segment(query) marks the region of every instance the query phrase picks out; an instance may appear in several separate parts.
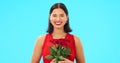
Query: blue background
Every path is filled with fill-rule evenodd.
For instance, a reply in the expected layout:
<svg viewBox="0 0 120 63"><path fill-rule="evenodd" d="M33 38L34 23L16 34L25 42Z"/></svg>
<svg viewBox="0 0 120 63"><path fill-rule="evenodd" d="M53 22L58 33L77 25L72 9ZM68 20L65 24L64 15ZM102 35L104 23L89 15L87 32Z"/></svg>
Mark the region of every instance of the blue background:
<svg viewBox="0 0 120 63"><path fill-rule="evenodd" d="M86 63L120 63L119 59L120 57L120 11L120 0L0 0L0 63L30 63L31 57L32 55L35 42L38 37L39 36L45 34L48 26L48 18L49 10L52 5L57 2L63 2L67 7L69 12L70 22L71 27L73 30L72 34L76 35L77 36L81 39L83 45Z"/></svg>

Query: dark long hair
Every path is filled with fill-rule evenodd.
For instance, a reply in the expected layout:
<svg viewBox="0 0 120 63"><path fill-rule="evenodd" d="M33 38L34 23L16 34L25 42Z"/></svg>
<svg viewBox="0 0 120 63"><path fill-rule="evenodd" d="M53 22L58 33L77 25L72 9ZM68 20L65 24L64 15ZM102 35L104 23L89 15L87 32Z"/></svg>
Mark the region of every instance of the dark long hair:
<svg viewBox="0 0 120 63"><path fill-rule="evenodd" d="M65 13L68 17L67 23L64 25L64 30L67 34L68 33L72 31L69 25L69 20L68 11L66 7L63 3L55 3L50 9L49 15L50 14L51 16L52 11L55 9L59 8L63 9ZM50 18L49 17L49 22L47 31L48 33L52 33L53 31L53 26L50 22Z"/></svg>

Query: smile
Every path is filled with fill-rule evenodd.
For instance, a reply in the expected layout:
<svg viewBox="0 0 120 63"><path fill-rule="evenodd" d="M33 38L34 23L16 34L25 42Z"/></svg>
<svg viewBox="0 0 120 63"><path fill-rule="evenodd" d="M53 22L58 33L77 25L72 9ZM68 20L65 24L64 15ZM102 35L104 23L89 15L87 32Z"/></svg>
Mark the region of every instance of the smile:
<svg viewBox="0 0 120 63"><path fill-rule="evenodd" d="M61 25L63 23L59 21L54 23L57 25Z"/></svg>

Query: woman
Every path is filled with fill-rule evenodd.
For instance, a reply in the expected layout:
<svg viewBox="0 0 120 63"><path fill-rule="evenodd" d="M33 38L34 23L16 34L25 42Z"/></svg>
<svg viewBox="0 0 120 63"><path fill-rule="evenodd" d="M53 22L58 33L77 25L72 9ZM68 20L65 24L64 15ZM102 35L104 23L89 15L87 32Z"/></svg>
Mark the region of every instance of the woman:
<svg viewBox="0 0 120 63"><path fill-rule="evenodd" d="M74 63L74 59L76 59L76 62L79 63L85 63L85 61L83 51L82 45L79 38L71 34L68 33L72 31L69 26L69 19L68 12L66 6L62 3L57 3L53 5L50 10L49 17L49 22L48 31L47 29L48 34L41 36L38 38L35 46L32 58L31 63L39 63L40 60L43 55L43 59L44 63L55 63L55 59L46 59L46 56L50 54L49 47L52 45L50 41L51 39L55 39L57 40L61 38L63 39L67 39L71 42L68 43L70 43L68 47L70 48L70 54L72 54L68 57L63 59L65 60L57 62L60 63Z"/></svg>

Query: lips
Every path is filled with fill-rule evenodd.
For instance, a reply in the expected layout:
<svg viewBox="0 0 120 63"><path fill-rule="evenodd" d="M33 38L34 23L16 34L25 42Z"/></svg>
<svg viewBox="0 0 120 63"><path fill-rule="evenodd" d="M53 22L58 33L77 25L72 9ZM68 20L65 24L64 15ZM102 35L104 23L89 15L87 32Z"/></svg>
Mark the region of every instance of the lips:
<svg viewBox="0 0 120 63"><path fill-rule="evenodd" d="M59 21L56 21L55 24L57 25L61 25L63 23Z"/></svg>

